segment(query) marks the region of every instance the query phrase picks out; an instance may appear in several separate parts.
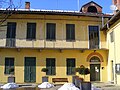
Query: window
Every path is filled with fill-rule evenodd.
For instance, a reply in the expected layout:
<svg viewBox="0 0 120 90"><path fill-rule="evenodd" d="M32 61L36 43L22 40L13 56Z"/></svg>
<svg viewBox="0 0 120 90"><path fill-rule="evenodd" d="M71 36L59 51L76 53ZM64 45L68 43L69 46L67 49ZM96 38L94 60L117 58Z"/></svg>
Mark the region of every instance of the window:
<svg viewBox="0 0 120 90"><path fill-rule="evenodd" d="M66 60L67 64L67 75L74 75L75 73L75 59L73 58L67 58L67 62Z"/></svg>
<svg viewBox="0 0 120 90"><path fill-rule="evenodd" d="M16 22L8 22L7 25L7 38L15 38L16 32Z"/></svg>
<svg viewBox="0 0 120 90"><path fill-rule="evenodd" d="M5 58L5 72L3 73L8 74L10 74L12 72L14 75L14 58Z"/></svg>
<svg viewBox="0 0 120 90"><path fill-rule="evenodd" d="M67 41L71 41L75 40L75 25L73 24L66 24L66 39Z"/></svg>
<svg viewBox="0 0 120 90"><path fill-rule="evenodd" d="M6 46L9 47L15 47L15 43L16 31L16 22L8 22L7 24L7 28L6 41Z"/></svg>
<svg viewBox="0 0 120 90"><path fill-rule="evenodd" d="M89 48L94 49L99 48L99 26L89 26Z"/></svg>
<svg viewBox="0 0 120 90"><path fill-rule="evenodd" d="M46 40L55 40L56 38L56 24L54 23L47 23L46 26L47 24L46 30L47 28L46 33Z"/></svg>
<svg viewBox="0 0 120 90"><path fill-rule="evenodd" d="M36 39L36 23L27 23L27 39L31 40Z"/></svg>
<svg viewBox="0 0 120 90"><path fill-rule="evenodd" d="M97 13L97 8L94 6L89 6L87 12L96 13Z"/></svg>
<svg viewBox="0 0 120 90"><path fill-rule="evenodd" d="M56 71L55 64L55 58L47 58L46 61L46 68L49 70L45 73L48 75L55 75Z"/></svg>
<svg viewBox="0 0 120 90"><path fill-rule="evenodd" d="M116 73L119 74L120 74L120 63L118 64L116 64Z"/></svg>
<svg viewBox="0 0 120 90"><path fill-rule="evenodd" d="M110 33L110 38L111 42L114 42L114 40L113 33L114 35L113 31Z"/></svg>

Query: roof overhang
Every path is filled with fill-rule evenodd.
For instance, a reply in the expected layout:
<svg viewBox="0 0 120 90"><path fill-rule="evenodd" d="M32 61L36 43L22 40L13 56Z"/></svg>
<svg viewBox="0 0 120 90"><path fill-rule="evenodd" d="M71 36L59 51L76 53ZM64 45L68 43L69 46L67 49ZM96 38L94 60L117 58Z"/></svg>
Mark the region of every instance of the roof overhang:
<svg viewBox="0 0 120 90"><path fill-rule="evenodd" d="M103 26L102 30L106 30L118 20L120 19L120 11L118 11L107 23Z"/></svg>

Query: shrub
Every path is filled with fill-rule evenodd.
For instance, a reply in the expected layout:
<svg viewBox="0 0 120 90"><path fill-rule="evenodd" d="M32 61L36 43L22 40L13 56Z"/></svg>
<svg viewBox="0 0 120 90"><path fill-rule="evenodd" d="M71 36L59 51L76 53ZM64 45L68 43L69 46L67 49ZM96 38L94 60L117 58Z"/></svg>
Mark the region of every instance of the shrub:
<svg viewBox="0 0 120 90"><path fill-rule="evenodd" d="M42 68L41 72L42 71L43 72L47 72L49 70L46 68Z"/></svg>

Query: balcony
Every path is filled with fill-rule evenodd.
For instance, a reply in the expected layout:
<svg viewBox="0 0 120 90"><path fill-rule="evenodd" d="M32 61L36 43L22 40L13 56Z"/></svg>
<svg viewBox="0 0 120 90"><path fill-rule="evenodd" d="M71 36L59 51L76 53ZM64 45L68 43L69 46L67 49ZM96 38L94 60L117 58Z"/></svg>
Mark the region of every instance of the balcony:
<svg viewBox="0 0 120 90"><path fill-rule="evenodd" d="M5 49L5 47L10 48L47 48L62 49L89 49L89 45L89 41L84 41L76 40L72 42L68 42L65 40L57 40L53 41L43 40L38 39L34 40L18 39L0 39L0 47L4 47ZM90 48L91 49L97 49L101 48L100 49L104 48L108 48L106 46L106 42L101 42L100 46L97 46L93 48Z"/></svg>

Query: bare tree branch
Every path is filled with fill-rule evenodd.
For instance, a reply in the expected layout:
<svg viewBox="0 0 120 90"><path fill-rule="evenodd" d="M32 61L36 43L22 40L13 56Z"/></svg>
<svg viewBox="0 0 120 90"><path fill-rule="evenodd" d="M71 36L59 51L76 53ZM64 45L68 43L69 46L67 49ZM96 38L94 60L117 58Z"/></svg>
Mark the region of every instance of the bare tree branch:
<svg viewBox="0 0 120 90"><path fill-rule="evenodd" d="M15 5L13 2L13 0L0 0L0 9L1 7L0 12L1 10L0 15L0 28L2 26L6 26L8 25L3 25L3 24L15 11L17 9L21 7L21 0L19 0L19 5ZM3 6L4 6L4 7L3 8Z"/></svg>

